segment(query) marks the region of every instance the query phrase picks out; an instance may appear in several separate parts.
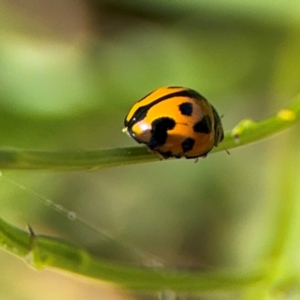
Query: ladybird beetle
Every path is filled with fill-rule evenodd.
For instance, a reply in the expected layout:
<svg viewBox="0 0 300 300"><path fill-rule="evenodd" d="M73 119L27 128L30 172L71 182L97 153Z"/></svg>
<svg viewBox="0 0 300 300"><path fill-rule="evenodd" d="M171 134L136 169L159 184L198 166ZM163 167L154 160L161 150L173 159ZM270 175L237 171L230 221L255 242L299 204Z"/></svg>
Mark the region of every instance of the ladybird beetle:
<svg viewBox="0 0 300 300"><path fill-rule="evenodd" d="M134 104L125 119L123 132L126 132L139 143L147 145L150 150L157 152L164 158L174 157L178 158L182 157L191 158L205 157L210 152L213 147L218 145L224 139L224 134L220 118L214 107L201 95L192 89L177 87L162 87L150 93Z"/></svg>

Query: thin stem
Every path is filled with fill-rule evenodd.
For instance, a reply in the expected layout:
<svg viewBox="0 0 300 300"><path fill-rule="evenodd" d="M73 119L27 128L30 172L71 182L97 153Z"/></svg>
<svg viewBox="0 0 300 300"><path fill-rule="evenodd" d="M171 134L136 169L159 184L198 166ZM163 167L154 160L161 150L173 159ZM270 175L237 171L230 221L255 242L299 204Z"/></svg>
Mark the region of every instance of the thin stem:
<svg viewBox="0 0 300 300"><path fill-rule="evenodd" d="M158 291L168 289L172 290L176 292L183 291L193 292L194 291L205 291L228 290L236 289L260 282L264 277L263 271L259 270L248 272L243 272L239 271L235 273L229 272L212 272L177 270L169 270L159 267L131 267L94 258L86 252L78 248L59 239L42 236L34 236L32 229L28 232L19 229L8 224L4 221L0 219L0 245L10 252L24 259L33 266L38 269L49 267L53 267L90 277L113 282L127 288L148 291Z"/></svg>
<svg viewBox="0 0 300 300"><path fill-rule="evenodd" d="M129 147L127 148L118 148L101 150L61 151L42 151L20 150L0 150L0 169L49 170L56 171L94 170L116 166L149 162L158 161L160 157L151 153L144 147ZM251 120L243 120L232 130L226 133L225 139L218 147L213 149L210 153L215 153L249 144L268 137L290 127L299 120L300 112L300 95L295 98L294 102L290 107L281 110L274 115L259 122L255 122Z"/></svg>

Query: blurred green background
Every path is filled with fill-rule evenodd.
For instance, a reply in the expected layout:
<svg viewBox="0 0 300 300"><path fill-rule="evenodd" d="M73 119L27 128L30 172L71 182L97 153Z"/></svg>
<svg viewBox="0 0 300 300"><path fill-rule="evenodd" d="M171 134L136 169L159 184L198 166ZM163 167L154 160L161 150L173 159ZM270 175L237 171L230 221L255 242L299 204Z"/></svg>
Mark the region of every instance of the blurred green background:
<svg viewBox="0 0 300 300"><path fill-rule="evenodd" d="M196 89L214 104L223 119L224 129L229 130L243 118L262 119L290 103L292 97L300 91L300 1L249 0L231 1L212 0L160 1L113 1L87 0L41 1L0 0L0 148L52 150L63 149L93 149L134 146L134 141L121 132L124 118L134 102L154 89L166 85L180 85ZM299 125L270 139L231 151L230 155L219 153L195 162L182 159L115 168L94 172L59 173L28 171L4 171L4 175L76 213L82 219L99 230L106 230L118 241L159 257L167 266L202 268L209 271L223 267L248 267L261 260L268 251L276 230L276 213L282 194L288 193L289 164L299 170ZM49 270L38 272L34 271L17 258L0 250L0 299L73 299L155 299L154 295L144 295L121 291L110 285ZM0 183L0 197L1 215L6 221L23 228L29 223L37 233L62 237L94 253L115 260L122 259L121 249L102 247L101 236L77 223L69 221L38 201L32 193L13 186L3 178ZM201 296L198 299L240 299L240 295L220 293ZM296 172L291 179L299 182L300 174Z"/></svg>

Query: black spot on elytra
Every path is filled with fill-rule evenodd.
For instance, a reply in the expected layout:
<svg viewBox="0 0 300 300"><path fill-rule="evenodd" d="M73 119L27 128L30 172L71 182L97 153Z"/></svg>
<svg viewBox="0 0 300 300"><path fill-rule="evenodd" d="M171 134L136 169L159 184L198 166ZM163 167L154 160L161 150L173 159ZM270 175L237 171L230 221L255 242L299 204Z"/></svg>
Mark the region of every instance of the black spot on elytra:
<svg viewBox="0 0 300 300"><path fill-rule="evenodd" d="M179 105L179 109L182 115L189 116L191 116L193 112L193 108L192 103L188 102L184 102Z"/></svg>
<svg viewBox="0 0 300 300"><path fill-rule="evenodd" d="M165 144L168 135L167 131L173 129L176 125L175 121L171 118L165 117L161 117L163 118L159 118L152 122L151 138L147 145L151 149L153 149L164 144Z"/></svg>
<svg viewBox="0 0 300 300"><path fill-rule="evenodd" d="M212 124L211 120L209 116L205 116L200 120L202 121L197 122L193 127L194 131L196 132L208 134L211 133L212 129Z"/></svg>
<svg viewBox="0 0 300 300"><path fill-rule="evenodd" d="M195 140L192 138L186 138L182 143L181 145L184 153L185 152L192 150L195 143Z"/></svg>

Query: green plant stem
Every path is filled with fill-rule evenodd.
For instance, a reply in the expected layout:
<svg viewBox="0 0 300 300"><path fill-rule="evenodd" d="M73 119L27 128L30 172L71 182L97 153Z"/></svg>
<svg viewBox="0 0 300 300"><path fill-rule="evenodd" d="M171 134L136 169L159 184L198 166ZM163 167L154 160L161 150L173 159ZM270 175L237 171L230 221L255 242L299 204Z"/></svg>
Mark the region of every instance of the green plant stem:
<svg viewBox="0 0 300 300"><path fill-rule="evenodd" d="M127 148L118 148L101 150L61 151L8 150L4 149L0 150L0 169L48 170L55 171L63 171L94 170L110 167L124 165L156 161L160 160L160 157L149 152L146 147L129 147ZM255 122L251 120L243 120L232 130L226 133L224 141L218 147L213 149L210 153L216 153L221 151L228 150L264 139L281 131L292 126L294 124L299 121L300 111L300 96L297 96L291 106L285 109L281 110L276 114L259 122Z"/></svg>
<svg viewBox="0 0 300 300"><path fill-rule="evenodd" d="M158 291L169 289L177 292L182 291L205 291L228 290L244 287L261 281L264 277L264 273L258 270L251 272L243 272L239 271L235 273L229 272L212 272L177 270L168 270L164 268L136 267L126 266L119 264L100 260L93 257L86 252L78 248L59 239L42 236L34 236L32 233L21 230L8 224L3 220L0 219L0 245L10 252L24 259L34 267L40 269L47 267L53 267L68 271L93 278L110 281L124 287L132 289L148 291Z"/></svg>

